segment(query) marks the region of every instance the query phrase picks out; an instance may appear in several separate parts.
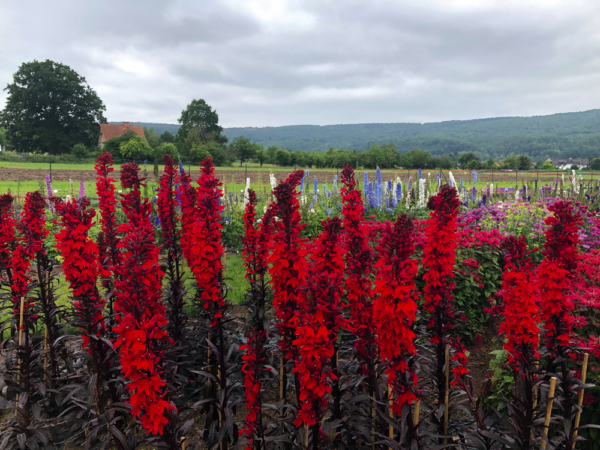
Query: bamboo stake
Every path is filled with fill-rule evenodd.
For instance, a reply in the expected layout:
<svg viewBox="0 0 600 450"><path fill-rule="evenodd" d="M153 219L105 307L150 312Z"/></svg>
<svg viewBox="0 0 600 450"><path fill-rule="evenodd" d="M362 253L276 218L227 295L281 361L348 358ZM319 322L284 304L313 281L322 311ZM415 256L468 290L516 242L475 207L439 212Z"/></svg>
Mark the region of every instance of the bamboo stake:
<svg viewBox="0 0 600 450"><path fill-rule="evenodd" d="M308 448L309 440L309 432L308 427L305 423L304 428L305 434L304 439L304 443L306 448Z"/></svg>
<svg viewBox="0 0 600 450"><path fill-rule="evenodd" d="M450 348L449 344L446 344L445 353L445 376L446 380L445 391L445 395L444 393L445 398L444 405L445 403L444 420L444 435L448 435L448 427L449 405L448 407L449 399L449 358ZM445 437L444 444L448 441Z"/></svg>
<svg viewBox="0 0 600 450"><path fill-rule="evenodd" d="M553 399L555 391L555 387L557 379L556 377L551 377L548 395L548 401L546 407L546 412L544 424L544 433L547 437L551 415L553 403ZM545 449L547 444L544 439L541 443L541 449Z"/></svg>
<svg viewBox="0 0 600 450"><path fill-rule="evenodd" d="M414 412L414 416L413 420L415 427L418 425L420 416L420 400L419 398L416 402ZM418 427L416 430L416 434L418 434Z"/></svg>
<svg viewBox="0 0 600 450"><path fill-rule="evenodd" d="M581 382L585 384L587 372L587 368L589 356L589 354L585 352L584 356L581 374ZM576 415L575 422L573 437L574 439L578 433L577 427L578 428L580 424L581 411L578 411ZM581 389L579 392L577 405L581 408L583 403L584 393L584 389ZM575 447L575 442L572 443L572 449L576 448Z"/></svg>
<svg viewBox="0 0 600 450"><path fill-rule="evenodd" d="M24 309L24 297L22 295L20 305L20 316L19 329L19 333L18 342L20 348L22 344L22 333ZM15 411L15 417L18 413L18 406L19 396L18 392L16 396ZM17 378L20 383L20 375L21 361L18 357L18 369Z"/></svg>
<svg viewBox="0 0 600 450"><path fill-rule="evenodd" d="M392 386L388 385L388 401L389 407L388 414L391 420L392 417L393 419L393 415L392 404L393 404L392 397ZM391 424L390 423L388 431L389 437L392 441L394 437L394 435L393 428ZM388 447L389 450L391 450L391 447Z"/></svg>

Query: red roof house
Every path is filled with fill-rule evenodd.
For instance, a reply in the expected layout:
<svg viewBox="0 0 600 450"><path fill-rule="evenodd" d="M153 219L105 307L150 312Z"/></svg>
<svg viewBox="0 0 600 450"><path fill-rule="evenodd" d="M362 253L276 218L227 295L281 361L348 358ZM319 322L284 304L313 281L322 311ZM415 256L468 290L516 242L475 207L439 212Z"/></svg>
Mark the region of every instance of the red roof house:
<svg viewBox="0 0 600 450"><path fill-rule="evenodd" d="M100 130L98 142L98 147L103 149L105 142L112 138L121 136L127 132L130 131L134 132L137 135L145 139L143 129L141 125L130 125L129 122L123 122L123 124L100 124Z"/></svg>

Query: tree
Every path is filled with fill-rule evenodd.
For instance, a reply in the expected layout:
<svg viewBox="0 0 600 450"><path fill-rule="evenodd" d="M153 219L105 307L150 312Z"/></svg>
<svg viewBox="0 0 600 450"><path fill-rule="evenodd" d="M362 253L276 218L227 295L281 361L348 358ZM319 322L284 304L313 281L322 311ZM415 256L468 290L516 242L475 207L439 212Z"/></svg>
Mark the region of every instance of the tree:
<svg viewBox="0 0 600 450"><path fill-rule="evenodd" d="M141 137L136 135L128 141L121 144L120 146L120 150L122 157L131 160L141 160L146 159L152 156L154 151L148 144L145 139Z"/></svg>
<svg viewBox="0 0 600 450"><path fill-rule="evenodd" d="M137 136L133 131L128 131L121 136L117 136L106 141L103 147L102 151L112 154L114 158L121 158L122 154L120 149L121 145L128 142L132 139Z"/></svg>
<svg viewBox="0 0 600 450"><path fill-rule="evenodd" d="M202 144L212 141L216 141L222 144L227 143L227 138L221 134L224 129L218 124L219 118L217 112L212 109L203 99L198 100L193 100L182 113L178 121L182 124L177 134L179 140L183 140L191 130L197 131Z"/></svg>
<svg viewBox="0 0 600 450"><path fill-rule="evenodd" d="M466 168L467 168L469 164L471 161L475 161L478 163L480 162L479 158L472 152L468 152L464 153L461 153L458 159L458 161L461 167ZM477 164L476 170L479 166Z"/></svg>
<svg viewBox="0 0 600 450"><path fill-rule="evenodd" d="M0 128L0 152L8 150L7 149L7 145L8 139L6 135L6 131L4 128Z"/></svg>
<svg viewBox="0 0 600 450"><path fill-rule="evenodd" d="M290 165L291 161L291 152L288 151L283 149L277 149L276 153L275 154L275 163L281 166L286 166Z"/></svg>
<svg viewBox="0 0 600 450"><path fill-rule="evenodd" d="M80 143L75 145L74 145L71 151L71 154L77 158L83 158L88 154L88 150L85 144Z"/></svg>
<svg viewBox="0 0 600 450"><path fill-rule="evenodd" d="M264 162L265 161L267 156L265 151L261 149L257 151L255 157L259 163L262 168Z"/></svg>
<svg viewBox="0 0 600 450"><path fill-rule="evenodd" d="M232 146L235 150L240 161L240 167L244 161L251 159L254 155L256 150L256 146L252 143L250 139L243 136L238 136L232 141Z"/></svg>
<svg viewBox="0 0 600 450"><path fill-rule="evenodd" d="M554 165L553 164L549 162L545 162L542 166L541 169L546 170L554 170L556 169Z"/></svg>
<svg viewBox="0 0 600 450"><path fill-rule="evenodd" d="M36 152L47 152L52 154L67 153L79 142L91 147L97 143L99 129L98 124L106 121L103 115L106 107L93 89L87 84L86 80L68 66L48 60L41 62L36 61L23 63L13 77L13 83L4 88L8 93L5 109L0 114L0 125L6 127L10 141L19 151Z"/></svg>
<svg viewBox="0 0 600 450"><path fill-rule="evenodd" d="M517 157L518 167L519 170L528 170L531 168L532 162L530 158L524 155L521 155Z"/></svg>
<svg viewBox="0 0 600 450"><path fill-rule="evenodd" d="M166 130L159 136L160 143L173 143L175 142L175 138L174 135L167 130Z"/></svg>
<svg viewBox="0 0 600 450"><path fill-rule="evenodd" d="M169 155L175 159L177 159L178 151L178 149L175 144L167 142L162 142L155 150L155 154L158 155L161 161L164 156L164 155L168 154Z"/></svg>
<svg viewBox="0 0 600 450"><path fill-rule="evenodd" d="M190 162L196 163L200 162L204 159L207 158L211 158L211 155L206 146L200 145L195 147L194 147L190 150L189 154L189 158Z"/></svg>
<svg viewBox="0 0 600 450"><path fill-rule="evenodd" d="M512 155L506 157L503 161L505 168L514 170L519 169L519 162L516 156Z"/></svg>
<svg viewBox="0 0 600 450"><path fill-rule="evenodd" d="M154 130L154 127L149 127L151 128L143 127L144 135L148 144L151 148L156 149L160 144L160 139L158 135Z"/></svg>
<svg viewBox="0 0 600 450"><path fill-rule="evenodd" d="M600 170L600 158L592 158L589 163L589 167L594 170Z"/></svg>
<svg viewBox="0 0 600 450"><path fill-rule="evenodd" d="M266 153L267 161L268 163L273 164L275 163L275 154L278 148L275 146L270 146L266 149Z"/></svg>

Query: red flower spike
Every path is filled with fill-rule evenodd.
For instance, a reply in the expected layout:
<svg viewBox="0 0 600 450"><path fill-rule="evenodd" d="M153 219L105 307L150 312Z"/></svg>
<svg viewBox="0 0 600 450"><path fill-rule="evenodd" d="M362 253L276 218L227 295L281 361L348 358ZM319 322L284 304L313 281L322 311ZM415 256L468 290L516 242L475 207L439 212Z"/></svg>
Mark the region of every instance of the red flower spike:
<svg viewBox="0 0 600 450"><path fill-rule="evenodd" d="M115 185L115 181L110 175L113 170L113 164L112 155L108 153L104 153L98 157L95 166L96 174L96 186L99 202L101 232L99 233L97 243L99 248L100 260L102 267L102 273L103 285L106 290L110 291L112 287L111 279L111 267L120 264L120 253L118 249L117 217L116 213L117 201L115 195L116 190Z"/></svg>
<svg viewBox="0 0 600 450"><path fill-rule="evenodd" d="M392 409L397 414L401 414L403 405L416 399L413 389L418 381L417 376L409 371L407 356L416 354L414 343L416 335L412 328L417 312L417 294L414 280L418 271L418 260L410 258L414 252L413 237L414 226L412 219L401 213L393 224L386 222L377 248L378 254L374 291L374 320L376 327L378 344L381 358L386 368L385 372L388 378L388 385L394 388L394 402Z"/></svg>
<svg viewBox="0 0 600 450"><path fill-rule="evenodd" d="M285 358L294 359L294 351L292 343L298 323L296 312L301 301L300 287L308 277L308 270L306 256L308 251L305 239L300 238L300 233L303 227L300 216L297 187L304 174L301 169L290 174L286 180L279 183L273 191L276 201L271 206L273 215L279 220L273 223L274 234L272 238L271 253L268 260L270 265L269 272L274 293L273 305L278 321L276 325L280 335L279 347Z"/></svg>
<svg viewBox="0 0 600 450"><path fill-rule="evenodd" d="M117 276L116 284L117 288L115 306L117 324L112 330L119 336L115 345L119 350L123 374L127 384L133 415L141 419L143 425L148 432L162 435L164 426L168 421L168 413L176 408L165 399L167 390L165 381L160 377L161 369L161 341L167 339L165 309L160 300L162 272L158 263L159 249L156 245L154 234L150 221L151 205L148 199L141 200L140 188L142 181L138 176L139 167L133 162L122 165L121 180L124 187L132 188L131 192L122 195L122 205L128 221L117 229L124 236L117 245L122 251L122 262L113 268Z"/></svg>
<svg viewBox="0 0 600 450"><path fill-rule="evenodd" d="M346 294L350 308L350 319L352 331L358 338L355 344L355 348L362 359L372 359L374 350L373 346L374 340L373 305L371 295L371 283L370 278L372 262L372 253L368 244L369 234L368 226L364 221L364 208L361 193L356 187L353 168L346 163L342 172L341 180L344 186L341 190L343 205L341 213L343 217L343 225L345 232L344 244L346 265L346 278L345 282Z"/></svg>
<svg viewBox="0 0 600 450"><path fill-rule="evenodd" d="M99 294L96 283L101 271L101 266L98 247L88 235L95 213L94 209L87 209L90 203L86 197L78 201L73 199L66 204L59 200L54 204L59 215L62 228L56 235L57 245L57 250L61 252L63 259L63 272L75 299L73 304L75 312L81 322L88 324L89 330L83 330L83 348L89 350L90 340L88 332L92 332L96 336L100 336L105 329L104 317L102 312L105 303ZM100 340L94 340L96 346L106 345ZM95 355L101 355L105 352L96 352ZM101 366L102 361L98 361Z"/></svg>
<svg viewBox="0 0 600 450"><path fill-rule="evenodd" d="M533 276L534 268L530 258L526 257L526 239L523 235L518 238L511 236L505 240L503 247L506 253L502 289L501 293L503 302L503 321L500 326L499 333L507 338L503 348L509 353L508 359L513 368L518 369L521 364L527 364L531 356L539 357L537 350L539 342L539 315L540 309L537 303L537 291Z"/></svg>
<svg viewBox="0 0 600 450"><path fill-rule="evenodd" d="M432 331L432 342L437 345L444 340L456 350L456 354L451 358L459 363L452 370L454 376L453 385L457 384L458 378L468 373L465 366L466 360L466 355L462 346L457 338L444 338L454 327L456 321L452 293L455 287L453 282L457 243L457 219L460 202L456 188L448 185L443 185L437 194L429 198L427 206L431 211L425 231L425 240L423 250L423 264L425 271L423 279L426 283L424 290L424 306L426 311L430 313L430 319L427 326Z"/></svg>
<svg viewBox="0 0 600 450"><path fill-rule="evenodd" d="M579 250L577 246L579 237L578 232L582 222L581 214L573 209L571 201L558 200L553 204L549 206L548 210L553 213L544 220L548 226L543 252L544 258L538 268L537 276L541 310L541 315L546 332L544 336L544 343L554 357L559 353L561 348L567 348L573 346L573 327L575 323L573 299L567 294L571 283L574 278L574 273L580 258Z"/></svg>
<svg viewBox="0 0 600 450"><path fill-rule="evenodd" d="M295 425L312 426L320 422L327 403L326 395L332 392L331 381L337 379L327 364L334 357L335 349L334 345L338 333L345 325L342 313L342 291L344 276L344 264L343 255L340 251L342 224L339 217L325 219L322 223L323 230L316 241L310 258L312 262L305 295L299 309L300 323L296 330L297 339L292 342L298 350L299 359L293 372L298 373L301 403ZM319 426L318 435L322 433Z"/></svg>

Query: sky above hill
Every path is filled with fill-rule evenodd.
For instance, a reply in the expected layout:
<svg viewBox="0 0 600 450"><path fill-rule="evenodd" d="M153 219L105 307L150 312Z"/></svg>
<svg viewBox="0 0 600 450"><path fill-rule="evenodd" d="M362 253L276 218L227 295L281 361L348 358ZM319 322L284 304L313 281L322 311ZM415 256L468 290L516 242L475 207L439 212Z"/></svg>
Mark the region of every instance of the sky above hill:
<svg viewBox="0 0 600 450"><path fill-rule="evenodd" d="M181 111L194 98L204 98L218 113L224 127L389 122L423 122L490 117L539 115L598 108L600 104L600 4L597 0L222 0L183 1L131 0L120 1L0 0L0 85L3 89L22 62L49 59L69 65L87 80L105 102L107 120L176 123ZM0 90L0 108L5 104L6 92Z"/></svg>

